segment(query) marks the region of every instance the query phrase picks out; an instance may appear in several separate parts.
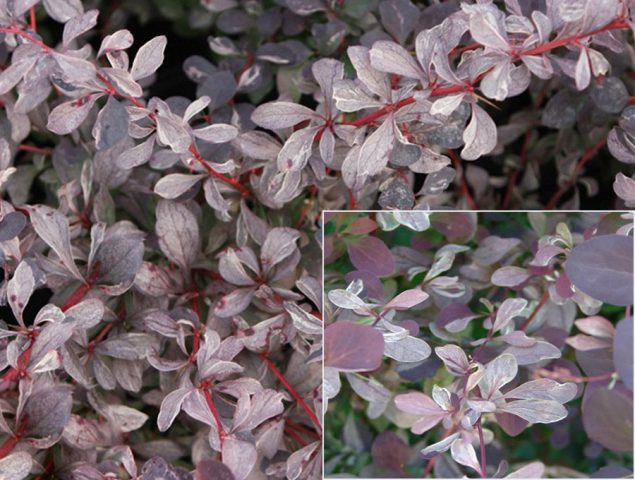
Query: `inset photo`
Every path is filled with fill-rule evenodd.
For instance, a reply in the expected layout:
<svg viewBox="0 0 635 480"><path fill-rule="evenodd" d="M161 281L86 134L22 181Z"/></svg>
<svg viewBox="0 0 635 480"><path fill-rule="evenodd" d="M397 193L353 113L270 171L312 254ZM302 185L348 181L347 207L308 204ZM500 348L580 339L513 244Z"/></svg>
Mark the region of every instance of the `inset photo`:
<svg viewBox="0 0 635 480"><path fill-rule="evenodd" d="M325 478L633 478L633 212L484 212L440 211L327 212L323 213L324 243L324 447Z"/></svg>

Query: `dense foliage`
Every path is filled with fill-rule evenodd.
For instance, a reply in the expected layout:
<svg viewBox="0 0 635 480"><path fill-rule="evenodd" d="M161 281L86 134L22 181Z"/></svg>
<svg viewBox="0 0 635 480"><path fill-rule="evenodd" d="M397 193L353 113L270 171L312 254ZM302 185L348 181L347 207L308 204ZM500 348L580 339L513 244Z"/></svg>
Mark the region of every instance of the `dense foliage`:
<svg viewBox="0 0 635 480"><path fill-rule="evenodd" d="M585 214L420 212L326 213L325 235L326 328L324 333L325 399L329 401L325 419L325 463L327 476L392 477L449 477L476 476L484 478L599 477L632 476L633 420L633 217L632 213Z"/></svg>
<svg viewBox="0 0 635 480"><path fill-rule="evenodd" d="M271 187L266 171L243 183L242 174L262 166L257 160L243 160L237 137L251 129L243 124L253 107L232 99L237 90L234 72L217 68L200 57L201 71L186 62L186 72L204 83L204 76L218 73L232 82L217 80L193 101L182 97L161 98L147 94L165 58L167 39L163 34L139 43L130 30L116 27L127 19L127 11L105 1L103 13L78 0L0 1L0 55L4 63L0 77L2 113L0 117L0 262L3 274L0 289L0 473L2 479L215 479L232 480L274 478L313 479L321 477L321 282L319 238L314 214L288 219L256 184Z"/></svg>

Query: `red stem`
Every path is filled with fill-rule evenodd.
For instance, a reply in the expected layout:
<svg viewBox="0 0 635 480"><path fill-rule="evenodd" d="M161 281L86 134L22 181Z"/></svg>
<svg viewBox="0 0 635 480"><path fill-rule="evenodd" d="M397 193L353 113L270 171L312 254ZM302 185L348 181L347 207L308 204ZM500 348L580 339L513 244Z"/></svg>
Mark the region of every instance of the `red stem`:
<svg viewBox="0 0 635 480"><path fill-rule="evenodd" d="M19 428L12 436L6 439L0 447L0 460L8 455L9 455L22 438L26 430L28 416L24 415L21 419Z"/></svg>
<svg viewBox="0 0 635 480"><path fill-rule="evenodd" d="M0 27L0 33L5 33L12 34L20 36L25 39L41 48L47 53L52 53L54 50L50 47L34 37L28 33L21 30L15 26L8 27Z"/></svg>
<svg viewBox="0 0 635 480"><path fill-rule="evenodd" d="M289 392L296 401L299 406L305 411L318 431L321 431L321 424L317 416L304 400L287 380L280 370L278 369L268 357L266 353L262 353L260 356L264 361L269 369L274 375L283 385Z"/></svg>
<svg viewBox="0 0 635 480"><path fill-rule="evenodd" d="M22 144L18 146L18 150L21 151L36 153L45 155L49 156L52 155L52 149L48 148L43 148L26 144Z"/></svg>
<svg viewBox="0 0 635 480"><path fill-rule="evenodd" d="M35 6L34 6L30 8L29 16L30 14L30 27L32 31L36 32L37 30L37 26L36 15Z"/></svg>
<svg viewBox="0 0 635 480"><path fill-rule="evenodd" d="M88 292L94 285L99 275L100 266L99 262L96 262L89 276L86 280L86 282L79 286L67 299L61 307L60 307L62 311L66 311L80 302L85 297Z"/></svg>
<svg viewBox="0 0 635 480"><path fill-rule="evenodd" d="M303 224L312 205L313 200L317 192L317 188L314 184L308 187L310 195L309 198L305 200L305 203L300 212L300 215L298 220L296 223L294 228L297 229L301 228Z"/></svg>
<svg viewBox="0 0 635 480"><path fill-rule="evenodd" d="M568 44L576 44L580 42L580 40L597 34L612 30L616 30L629 28L628 24L624 18L621 16L603 27L594 30L586 33L558 39L556 39L540 46L518 53L517 56L519 57L523 55L539 55Z"/></svg>
<svg viewBox="0 0 635 480"><path fill-rule="evenodd" d="M308 428L303 425L299 424L296 423L289 419L286 420L286 425L287 425L297 431L305 434L314 438L317 440L321 437L315 431Z"/></svg>
<svg viewBox="0 0 635 480"><path fill-rule="evenodd" d="M100 331L94 339L90 341L87 347L88 354L91 354L97 344L101 342L107 335L114 326L114 322L110 322Z"/></svg>
<svg viewBox="0 0 635 480"><path fill-rule="evenodd" d="M244 73L252 66L254 62L254 58L253 54L249 53L247 53L245 63L237 73L236 76L236 82L239 83Z"/></svg>
<svg viewBox="0 0 635 480"><path fill-rule="evenodd" d="M205 385L203 391L205 398L207 404L211 412L216 424L218 430L220 443L221 457L222 462L222 453L223 445L226 434L223 428L221 421L220 416L214 402L209 386Z"/></svg>
<svg viewBox="0 0 635 480"><path fill-rule="evenodd" d="M503 210L509 209L508 208L512 198L514 188L520 173L524 168L527 162L528 156L528 148L532 133L533 125L526 131L521 149L520 158L520 167L513 170L509 178L506 193L502 205Z"/></svg>
<svg viewBox="0 0 635 480"><path fill-rule="evenodd" d="M349 206L350 210L357 210L358 207L357 200L356 200L354 192L350 189L348 190L349 198Z"/></svg>
<svg viewBox="0 0 635 480"><path fill-rule="evenodd" d="M208 174L231 186L239 192L242 196L246 198L251 196L251 192L246 186L242 184L237 180L226 176L218 172L211 167L208 162L204 159L200 153L193 144L189 146L189 150L197 161L204 167Z"/></svg>
<svg viewBox="0 0 635 480"><path fill-rule="evenodd" d="M285 433L295 440L301 447L306 447L307 443L297 432L288 426L285 426L284 429Z"/></svg>
<svg viewBox="0 0 635 480"><path fill-rule="evenodd" d="M483 432L481 424L481 418L479 418L476 424L479 435L480 450L481 462L481 478L486 478L486 456L484 438Z"/></svg>
<svg viewBox="0 0 635 480"><path fill-rule="evenodd" d="M534 310L528 318L520 325L519 330L524 331L530 323L535 317L539 311L546 303L549 299L549 293L546 288L538 304Z"/></svg>
<svg viewBox="0 0 635 480"><path fill-rule="evenodd" d="M607 137L605 137L594 145L586 149L575 168L570 179L563 184L552 196L546 205L546 210L551 210L555 208L559 200L565 192L575 184L577 177L583 168L598 152L602 148L607 144Z"/></svg>
<svg viewBox="0 0 635 480"><path fill-rule="evenodd" d="M452 161L454 167L457 172L459 182L462 196L465 198L471 210L478 210L478 207L475 201L470 192L469 187L465 178L464 171L460 160L454 150L449 149L448 154Z"/></svg>

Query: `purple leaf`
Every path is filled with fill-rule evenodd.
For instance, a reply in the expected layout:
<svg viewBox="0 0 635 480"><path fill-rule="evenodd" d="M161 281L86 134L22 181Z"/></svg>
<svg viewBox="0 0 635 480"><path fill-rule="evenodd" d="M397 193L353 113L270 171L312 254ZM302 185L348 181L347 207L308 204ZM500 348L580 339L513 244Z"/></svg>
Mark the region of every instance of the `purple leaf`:
<svg viewBox="0 0 635 480"><path fill-rule="evenodd" d="M314 111L302 105L289 102L278 101L266 103L259 106L255 109L251 117L252 121L261 127L274 130L292 127L299 123L316 118L317 116Z"/></svg>
<svg viewBox="0 0 635 480"><path fill-rule="evenodd" d="M591 79L590 61L587 47L581 47L579 56L575 68L575 80L576 86L578 90L584 90L589 86Z"/></svg>
<svg viewBox="0 0 635 480"><path fill-rule="evenodd" d="M533 400L517 400L506 403L504 406L498 408L497 411L509 413L517 416L531 423L555 423L567 417L567 409L559 402L552 400Z"/></svg>
<svg viewBox="0 0 635 480"><path fill-rule="evenodd" d="M410 336L406 337L396 341L387 341L386 339L384 350L385 355L400 362L408 362L412 363L422 361L428 358L431 354L431 349L427 342L421 339Z"/></svg>
<svg viewBox="0 0 635 480"><path fill-rule="evenodd" d="M155 193L165 199L174 199L182 195L200 182L200 181L207 176L202 174L196 175L174 173L176 174L169 174L159 179L154 188Z"/></svg>
<svg viewBox="0 0 635 480"><path fill-rule="evenodd" d="M583 351L587 351L608 348L612 347L612 342L609 340L590 336L581 334L579 334L572 337L566 338L566 343L576 350Z"/></svg>
<svg viewBox="0 0 635 480"><path fill-rule="evenodd" d="M256 449L252 443L241 440L234 435L231 435L224 439L222 453L223 463L230 468L236 480L244 480L248 477L256 462L258 455Z"/></svg>
<svg viewBox="0 0 635 480"><path fill-rule="evenodd" d="M379 5L379 10L381 21L385 29L402 45L418 23L420 12L419 8L412 4L410 0L383 0Z"/></svg>
<svg viewBox="0 0 635 480"><path fill-rule="evenodd" d="M632 391L633 389L633 318L629 317L618 322L615 333L613 349L613 356L615 367L621 381Z"/></svg>
<svg viewBox="0 0 635 480"><path fill-rule="evenodd" d="M163 35L155 37L140 47L133 62L130 72L133 79L137 80L145 78L151 75L160 67L164 60L164 53L167 42L167 37Z"/></svg>
<svg viewBox="0 0 635 480"><path fill-rule="evenodd" d="M464 376L470 371L470 365L467 356L463 350L459 346L453 345L448 345L440 347L436 347L435 350L436 355L442 360L449 373L456 376Z"/></svg>
<svg viewBox="0 0 635 480"><path fill-rule="evenodd" d="M300 237L299 231L291 228L282 228L278 227L270 230L267 235L261 249L261 262L266 273L275 266L279 264L289 257L298 250L296 242Z"/></svg>
<svg viewBox="0 0 635 480"><path fill-rule="evenodd" d="M451 450L451 456L456 462L462 465L467 466L479 472L482 471L473 446L461 438L460 438L452 443Z"/></svg>
<svg viewBox="0 0 635 480"><path fill-rule="evenodd" d="M377 330L372 327L348 321L339 321L326 327L324 335L324 365L344 371L354 372L359 371L374 371L381 365L384 351L384 342L383 335Z"/></svg>
<svg viewBox="0 0 635 480"><path fill-rule="evenodd" d="M214 314L222 318L227 318L242 313L250 304L256 289L252 286L247 288L239 288L224 296L216 303L214 310Z"/></svg>
<svg viewBox="0 0 635 480"><path fill-rule="evenodd" d="M391 89L388 75L378 71L371 65L370 52L368 48L361 46L352 46L347 49L348 56L356 71L358 79L373 93L381 98L386 99L390 98L391 94Z"/></svg>
<svg viewBox="0 0 635 480"><path fill-rule="evenodd" d="M99 12L98 10L91 10L83 14L70 19L64 26L63 33L63 43L64 47L68 47L73 40L94 27L97 23L97 19Z"/></svg>
<svg viewBox="0 0 635 480"><path fill-rule="evenodd" d="M376 467L396 475L400 475L403 467L408 461L410 454L408 445L398 436L393 431L385 431L376 436L371 448L373 463Z"/></svg>
<svg viewBox="0 0 635 480"><path fill-rule="evenodd" d="M234 139L238 134L238 130L234 126L226 124L213 124L202 128L196 129L192 131L193 135L198 138L207 142L214 143L225 143Z"/></svg>
<svg viewBox="0 0 635 480"><path fill-rule="evenodd" d="M27 478L31 470L33 461L31 455L24 451L18 451L10 454L0 460L0 478L3 478L15 480L21 480Z"/></svg>
<svg viewBox="0 0 635 480"><path fill-rule="evenodd" d="M92 134L95 139L97 150L107 150L122 140L128 133L129 116L126 110L122 103L117 100L112 96L109 96L105 106L100 111L97 116L97 120L94 125L92 130Z"/></svg>
<svg viewBox="0 0 635 480"><path fill-rule="evenodd" d="M542 478L544 474L545 466L542 462L537 461L528 464L524 466L504 477L505 478L514 478L537 479Z"/></svg>
<svg viewBox="0 0 635 480"><path fill-rule="evenodd" d="M526 347L516 346L513 345L506 348L504 353L511 354L515 357L517 364L522 366L536 363L543 360L561 358L561 351L556 347L550 343L538 340L536 343Z"/></svg>
<svg viewBox="0 0 635 480"><path fill-rule="evenodd" d="M620 172L621 173L617 173L613 186L616 195L625 201L626 206L631 207L635 206L635 181L631 178L626 176ZM632 160L635 162L635 155ZM614 154L616 157L618 156Z"/></svg>
<svg viewBox="0 0 635 480"><path fill-rule="evenodd" d="M443 439L438 442L428 446L421 451L422 456L427 459L431 458L435 456L439 453L444 452L451 448L451 446L455 440L459 437L460 433L456 432Z"/></svg>
<svg viewBox="0 0 635 480"><path fill-rule="evenodd" d="M510 298L503 301L497 312L493 327L492 328L493 332L501 330L509 324L513 318L519 316L527 306L527 300L520 298Z"/></svg>
<svg viewBox="0 0 635 480"><path fill-rule="evenodd" d="M386 166L389 160L389 156L396 142L394 117L391 113L377 129L372 132L365 140L359 152L359 156L358 161L360 174L364 176L371 176L380 173Z"/></svg>
<svg viewBox="0 0 635 480"><path fill-rule="evenodd" d="M179 388L171 392L165 396L161 403L159 414L157 418L157 425L160 431L165 431L169 428L180 411L183 403L188 396L192 393L192 389L188 387L183 388Z"/></svg>
<svg viewBox="0 0 635 480"><path fill-rule="evenodd" d="M585 431L591 439L614 451L623 452L632 451L633 429L633 406L632 395L630 398L616 391L603 387L590 391L588 388L582 405L582 419Z"/></svg>
<svg viewBox="0 0 635 480"><path fill-rule="evenodd" d="M447 416L450 414L441 408L434 400L427 395L417 392L397 395L394 400L395 404L399 410L414 415L422 417L414 423L411 428L412 432L416 434L421 434L431 429Z"/></svg>
<svg viewBox="0 0 635 480"><path fill-rule="evenodd" d="M313 143L315 136L322 127L320 126L312 126L295 131L291 134L278 154L277 163L279 169L284 172L291 171L300 171L305 167L312 152Z"/></svg>
<svg viewBox="0 0 635 480"><path fill-rule="evenodd" d="M518 365L514 356L508 353L503 353L487 364L485 368L485 374L479 383L482 397L488 399L503 386L510 382L516 377L518 370Z"/></svg>
<svg viewBox="0 0 635 480"><path fill-rule="evenodd" d="M70 385L60 385L50 386L40 384L39 389L36 384L36 390L32 391L25 404L23 411L25 418L27 418L26 429L26 434L30 436L39 437L55 436L61 435L70 418L72 405L73 401L72 396L72 389Z"/></svg>
<svg viewBox="0 0 635 480"><path fill-rule="evenodd" d="M370 59L372 67L380 71L404 76L408 78L419 79L423 77L423 71L411 54L403 47L391 41L376 41L373 45L370 51Z"/></svg>
<svg viewBox="0 0 635 480"><path fill-rule="evenodd" d="M0 222L0 242L8 241L18 236L22 231L26 225L26 219L25 215L16 211L6 213Z"/></svg>
<svg viewBox="0 0 635 480"><path fill-rule="evenodd" d="M101 95L88 94L89 95L60 104L53 109L49 114L47 123L47 127L50 131L59 135L65 135L70 133L77 129L86 119L95 102Z"/></svg>
<svg viewBox="0 0 635 480"><path fill-rule="evenodd" d="M480 242L478 248L474 251L473 258L476 262L484 266L488 266L498 262L506 256L512 250L522 244L521 241L515 238L503 238L493 235L485 238Z"/></svg>
<svg viewBox="0 0 635 480"><path fill-rule="evenodd" d="M492 283L497 286L506 287L516 287L526 282L532 276L526 269L514 266L506 266L500 268L495 271L491 278Z"/></svg>
<svg viewBox="0 0 635 480"><path fill-rule="evenodd" d="M581 331L592 336L611 339L615 336L616 330L614 326L606 319L600 316L592 316L574 321L577 328Z"/></svg>
<svg viewBox="0 0 635 480"><path fill-rule="evenodd" d="M480 157L489 153L495 148L497 140L497 134L496 125L488 114L479 106L475 104L472 107L472 115L471 119L463 133L463 138L465 145L461 152L461 157L466 160L475 160Z"/></svg>
<svg viewBox="0 0 635 480"><path fill-rule="evenodd" d="M184 270L188 270L195 260L199 252L200 244L199 228L197 219L193 212L184 204L168 200L160 200L157 205L156 214L157 219L155 228L161 250L167 258L175 263Z"/></svg>
<svg viewBox="0 0 635 480"><path fill-rule="evenodd" d="M122 29L104 37L101 43L97 56L98 58L105 54L112 52L124 50L130 47L133 43L133 37L129 30Z"/></svg>
<svg viewBox="0 0 635 480"><path fill-rule="evenodd" d="M475 41L485 46L502 51L507 51L510 47L509 41L505 29L505 17L502 11L495 8L481 8L470 13L469 22L470 33Z"/></svg>
<svg viewBox="0 0 635 480"><path fill-rule="evenodd" d="M359 240L351 240L347 241L347 249L351 262L358 270L370 272L378 276L387 276L394 272L394 260L391 252L381 239L374 237L367 237Z"/></svg>
<svg viewBox="0 0 635 480"><path fill-rule="evenodd" d="M210 459L206 459L201 461L196 465L195 480L236 480L230 469L222 463L218 461Z"/></svg>
<svg viewBox="0 0 635 480"><path fill-rule="evenodd" d="M574 247L571 251L564 266L567 275L575 287L588 295L601 301L621 306L633 304L633 238L621 235L601 235L590 239Z"/></svg>
<svg viewBox="0 0 635 480"><path fill-rule="evenodd" d="M382 311L395 310L407 310L425 301L429 296L429 294L418 288L403 291L382 307Z"/></svg>
<svg viewBox="0 0 635 480"><path fill-rule="evenodd" d="M36 273L32 264L28 260L24 260L19 263L12 277L7 284L6 289L7 299L12 311L20 325L24 325L23 318L23 313L36 286Z"/></svg>
<svg viewBox="0 0 635 480"><path fill-rule="evenodd" d="M536 380L528 381L504 394L505 398L521 399L530 400L534 399L539 400L553 400L561 403L565 403L573 399L577 394L577 386L570 382L561 384L551 379L542 378Z"/></svg>
<svg viewBox="0 0 635 480"><path fill-rule="evenodd" d="M518 347L530 347L536 344L537 340L531 337L529 337L522 331L514 331L507 334L496 337L496 340L502 341L510 345Z"/></svg>
<svg viewBox="0 0 635 480"><path fill-rule="evenodd" d="M36 232L42 239L58 256L61 262L72 275L78 279L83 279L74 262L70 241L70 231L67 218L60 212L47 206L41 205L29 208L31 223Z"/></svg>
<svg viewBox="0 0 635 480"><path fill-rule="evenodd" d="M437 317L436 324L440 327L452 332L459 332L464 330L472 319L479 318L468 307L461 303L455 302L448 304L442 308Z"/></svg>

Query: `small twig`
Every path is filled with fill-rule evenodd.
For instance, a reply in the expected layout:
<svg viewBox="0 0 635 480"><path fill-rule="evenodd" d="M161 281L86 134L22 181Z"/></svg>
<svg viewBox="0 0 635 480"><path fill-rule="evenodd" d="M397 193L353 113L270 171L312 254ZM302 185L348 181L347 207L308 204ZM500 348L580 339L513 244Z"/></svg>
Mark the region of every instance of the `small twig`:
<svg viewBox="0 0 635 480"><path fill-rule="evenodd" d="M224 441L226 434L222 425L219 413L213 400L209 384L204 384L201 388L205 397L206 402L211 412L216 424L219 433L220 449L220 456L222 462L222 452Z"/></svg>
<svg viewBox="0 0 635 480"><path fill-rule="evenodd" d="M559 373L556 371L550 371L542 368L536 370L536 374L541 377L548 378L555 380L567 381L577 383L581 383L608 380L612 378L616 375L616 372L609 372L604 374L593 376L577 376Z"/></svg>
<svg viewBox="0 0 635 480"><path fill-rule="evenodd" d="M18 150L20 151L36 153L48 156L52 155L53 151L49 148L43 148L26 144L22 144L18 146Z"/></svg>
<svg viewBox="0 0 635 480"><path fill-rule="evenodd" d="M99 262L96 262L90 274L83 284L78 287L67 299L60 308L63 312L78 304L81 300L82 301L88 292L94 285L98 278L99 274L100 266Z"/></svg>
<svg viewBox="0 0 635 480"><path fill-rule="evenodd" d="M481 424L481 418L479 418L476 423L476 426L479 434L480 452L481 462L480 460L481 466L481 478L487 478L486 469L486 456L484 438L483 432Z"/></svg>
<svg viewBox="0 0 635 480"><path fill-rule="evenodd" d="M457 172L459 182L462 196L465 198L471 210L478 210L478 207L474 199L471 194L465 177L465 173L462 165L460 159L454 150L448 148L448 154L452 161L453 166Z"/></svg>
<svg viewBox="0 0 635 480"><path fill-rule="evenodd" d="M570 179L563 184L552 196L546 204L546 209L551 210L555 208L561 196L569 190L575 183L579 174L583 168L598 152L607 142L607 137L605 137L594 145L586 150L575 167Z"/></svg>
<svg viewBox="0 0 635 480"><path fill-rule="evenodd" d="M251 196L251 192L246 186L242 184L237 180L226 176L218 172L210 166L210 165L202 156L193 144L189 146L189 150L197 161L204 167L208 174L227 184L231 186L239 192L242 196L246 198Z"/></svg>
<svg viewBox="0 0 635 480"><path fill-rule="evenodd" d="M262 353L260 356L263 360L269 369L274 375L283 385L289 392L296 401L299 406L305 411L318 431L321 431L321 423L314 411L309 406L288 381L282 373L273 363L268 357L266 353Z"/></svg>
<svg viewBox="0 0 635 480"><path fill-rule="evenodd" d="M532 320L533 320L539 311L546 303L549 299L549 291L546 289L543 294L539 302L539 303L529 317L523 322L519 328L519 330L524 331Z"/></svg>
<svg viewBox="0 0 635 480"><path fill-rule="evenodd" d="M37 32L37 26L36 13L35 6L31 6L29 13L30 17L30 28L33 32Z"/></svg>
<svg viewBox="0 0 635 480"><path fill-rule="evenodd" d="M349 206L350 210L357 210L358 206L357 201L355 197L355 195L351 189L348 190L349 198Z"/></svg>

